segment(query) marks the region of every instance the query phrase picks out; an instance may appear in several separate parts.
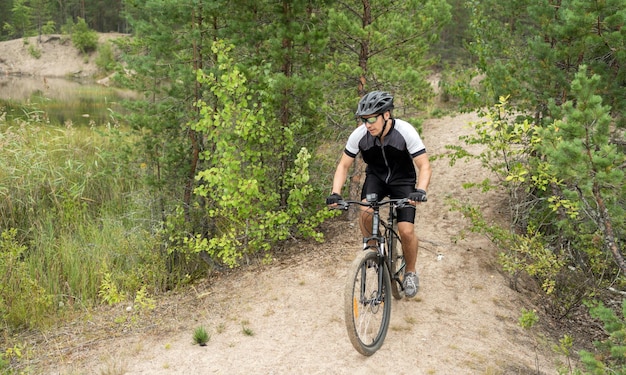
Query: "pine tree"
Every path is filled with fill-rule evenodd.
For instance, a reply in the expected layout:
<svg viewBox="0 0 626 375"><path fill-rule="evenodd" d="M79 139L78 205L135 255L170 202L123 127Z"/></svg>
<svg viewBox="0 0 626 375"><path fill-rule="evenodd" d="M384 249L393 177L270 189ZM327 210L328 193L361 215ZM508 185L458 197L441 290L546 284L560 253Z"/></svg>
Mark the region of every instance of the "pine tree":
<svg viewBox="0 0 626 375"><path fill-rule="evenodd" d="M560 225L572 228L569 232L580 238L599 234L601 238L596 243L598 247L610 253L622 272L626 272L626 264L623 254L626 235L626 182L624 178L626 163L626 154L611 141L611 132L612 120L609 107L604 105L601 96L597 94L601 89L602 79L597 75L587 78L587 67L582 65L572 84L572 91L575 101L568 101L561 108L551 107L560 119L542 132L544 139L538 149L545 155L545 161L551 168L551 173L559 179L564 187L561 198L574 204L579 214L570 216Z"/></svg>
<svg viewBox="0 0 626 375"><path fill-rule="evenodd" d="M596 2L581 0L562 1L558 0L501 2L493 0L484 0L479 2L473 2L471 29L474 37L470 45L471 51L477 58L478 66L486 75L484 82L489 100L496 102L499 97L510 95L520 109L535 112L536 122L550 116L547 104L551 98L559 105L572 98L572 92L569 87L580 65L586 64L591 72L601 77L603 89L598 94L611 106L612 114L621 126L626 125L623 114L626 104L626 93L623 87L626 81L626 38L624 25L626 21L626 3L621 0L611 0Z"/></svg>

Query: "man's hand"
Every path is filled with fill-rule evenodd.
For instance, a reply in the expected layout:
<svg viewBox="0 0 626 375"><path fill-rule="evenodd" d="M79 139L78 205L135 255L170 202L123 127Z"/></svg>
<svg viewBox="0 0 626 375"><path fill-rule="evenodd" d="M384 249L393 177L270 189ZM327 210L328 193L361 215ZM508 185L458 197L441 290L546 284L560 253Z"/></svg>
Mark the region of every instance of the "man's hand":
<svg viewBox="0 0 626 375"><path fill-rule="evenodd" d="M332 193L331 195L326 198L326 204L330 206L336 205L343 199L340 195L336 193Z"/></svg>
<svg viewBox="0 0 626 375"><path fill-rule="evenodd" d="M427 195L425 190L421 189L417 189L409 195L409 200L415 202L427 202Z"/></svg>

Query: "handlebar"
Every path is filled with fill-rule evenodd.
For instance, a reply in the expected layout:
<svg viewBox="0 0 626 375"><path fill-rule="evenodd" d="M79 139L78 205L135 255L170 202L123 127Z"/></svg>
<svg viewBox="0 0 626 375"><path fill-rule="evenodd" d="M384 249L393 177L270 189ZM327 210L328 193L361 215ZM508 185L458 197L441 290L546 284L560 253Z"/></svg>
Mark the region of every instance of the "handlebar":
<svg viewBox="0 0 626 375"><path fill-rule="evenodd" d="M346 200L341 200L338 202L336 207L331 207L331 209L344 210L348 210L349 206L354 204L366 207L370 207L374 208L381 207L385 205L393 205L397 208L401 208L411 205L408 198L404 198L400 199L390 199L379 201L368 201Z"/></svg>

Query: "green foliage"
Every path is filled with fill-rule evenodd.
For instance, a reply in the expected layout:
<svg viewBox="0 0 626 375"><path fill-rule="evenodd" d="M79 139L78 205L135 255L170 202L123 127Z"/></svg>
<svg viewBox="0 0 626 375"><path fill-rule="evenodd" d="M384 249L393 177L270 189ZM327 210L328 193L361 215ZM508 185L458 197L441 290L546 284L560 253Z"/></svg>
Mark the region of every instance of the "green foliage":
<svg viewBox="0 0 626 375"><path fill-rule="evenodd" d="M17 242L17 229L10 229L0 233L0 321L3 326L30 328L39 326L52 304L52 296L48 294L35 277L29 273L28 264L23 261L27 248Z"/></svg>
<svg viewBox="0 0 626 375"><path fill-rule="evenodd" d="M207 331L203 326L202 326L195 328L193 335L193 342L201 346L206 346L209 340L210 340L210 336Z"/></svg>
<svg viewBox="0 0 626 375"><path fill-rule="evenodd" d="M579 352L581 361L584 365L589 374L626 374L626 301L623 301L619 315L613 310L600 303L590 306L590 313L593 317L601 321L609 337L604 340L593 342L598 352L592 353L584 350Z"/></svg>
<svg viewBox="0 0 626 375"><path fill-rule="evenodd" d="M28 36L28 32L30 31L31 27L31 19L33 10L28 4L27 0L15 0L13 3L11 23L5 23L4 30L9 32L11 36L15 38Z"/></svg>
<svg viewBox="0 0 626 375"><path fill-rule="evenodd" d="M5 355L4 353L0 353L0 371L7 372L10 364L9 360L5 359Z"/></svg>
<svg viewBox="0 0 626 375"><path fill-rule="evenodd" d="M402 113L405 109L411 111L421 107L432 95L432 91L426 79L428 68L435 62L428 56L428 49L436 40L439 31L450 19L450 5L443 1L418 0L404 1L351 1L336 2L327 13L331 44L337 50L332 56L325 73L327 83L338 81L339 85L332 88L333 96L331 100L339 105L341 110L336 116L346 122L351 120L350 113L344 108L352 108L360 95L372 90L381 89L400 95L403 100L396 103L396 113Z"/></svg>
<svg viewBox="0 0 626 375"><path fill-rule="evenodd" d="M156 306L156 302L149 294L146 289L146 285L142 285L142 287L137 291L135 296L134 303L135 309L141 312L144 311L149 311L154 310Z"/></svg>
<svg viewBox="0 0 626 375"><path fill-rule="evenodd" d="M198 12L204 15L198 19L212 19L210 10L218 3L197 10L192 4L175 1L150 0L146 1L126 1L127 18L134 31L134 37L117 40L116 44L127 69L117 75L118 83L134 91L148 94L143 98L126 103L128 116L124 120L141 134L135 147L141 151L146 166L144 180L151 189L151 193L160 206L158 210L165 215L159 219L164 221L169 213L175 215L176 207L185 207L184 220L193 221L190 226L203 230L204 219L195 214L191 194L194 184L194 171L202 161L197 158L200 149L207 147L202 139L189 132L188 123L197 121L198 111L192 104L206 92L196 81L194 66L210 65L211 55L194 28L198 26L192 22L192 15ZM211 30L204 30L202 35L211 40ZM134 74L125 74L129 70Z"/></svg>
<svg viewBox="0 0 626 375"><path fill-rule="evenodd" d="M65 23L61 26L61 33L65 35L71 35L74 28L75 24L72 19L73 18L68 18Z"/></svg>
<svg viewBox="0 0 626 375"><path fill-rule="evenodd" d="M559 105L573 98L569 87L580 65L587 65L592 73L598 75L603 83L602 97L612 108L612 115L623 125L623 114L626 103L623 87L626 63L624 22L626 21L626 3L621 0L612 0L597 2L578 0L563 2L526 0L511 2L502 2L495 0L471 1L472 17L470 27L473 37L469 47L476 59L478 67L486 74L483 87L490 100L496 101L499 96L511 95L521 110L536 113L538 118L550 116L548 101L555 100Z"/></svg>
<svg viewBox="0 0 626 375"><path fill-rule="evenodd" d="M557 281L557 277L563 268L565 263L562 257L552 251L544 241L540 233L535 232L522 235L516 233L507 228L503 228L494 223L487 223L478 207L473 206L455 201L449 201L451 208L462 213L464 217L470 221L470 231L486 235L499 249L503 249L499 256L499 260L506 272L513 276L512 283L515 288L517 278L521 272L528 274L538 279L544 292L549 294L554 291Z"/></svg>
<svg viewBox="0 0 626 375"><path fill-rule="evenodd" d="M556 224L567 236L573 238L579 250L574 253L576 259L581 259L585 261L589 270L599 276L607 272L612 273L610 264L601 265L593 262L598 250L612 255L621 268L618 256L624 249L622 241L626 236L626 183L624 179L624 166L626 162L626 155L611 139L612 119L610 115L610 109L602 104L602 97L597 94L601 83L600 76L587 77L586 67L582 66L572 85L572 90L577 100L567 102L559 109L553 108L556 118L562 118L541 131L541 141L536 149L545 157L547 173L558 178L558 183L553 190L555 198L551 203L554 212L563 212Z"/></svg>
<svg viewBox="0 0 626 375"><path fill-rule="evenodd" d="M79 17L77 23L73 26L71 34L71 39L74 46L80 50L84 54L97 50L98 46L98 36L95 31L90 29L84 19Z"/></svg>
<svg viewBox="0 0 626 375"><path fill-rule="evenodd" d="M39 59L41 56L41 50L39 50L36 46L32 45L29 45L28 50L30 55L36 59Z"/></svg>
<svg viewBox="0 0 626 375"><path fill-rule="evenodd" d="M529 329L535 326L539 319L536 313L536 311L532 310L528 310L524 308L522 308L522 313L520 317L518 322L520 326L521 327L525 329Z"/></svg>
<svg viewBox="0 0 626 375"><path fill-rule="evenodd" d="M553 345L552 349L554 352L563 356L566 358L566 363L560 366L559 370L559 374L570 374L574 373L572 370L572 358L574 342L574 338L566 333L560 340L558 344ZM580 372L574 372L577 374Z"/></svg>
<svg viewBox="0 0 626 375"><path fill-rule="evenodd" d="M11 369L11 364L17 364L23 361L29 359L29 352L28 347L21 343L17 343L7 348L2 352L0 352L0 369L3 374L22 374L22 372L18 372Z"/></svg>
<svg viewBox="0 0 626 375"><path fill-rule="evenodd" d="M486 234L504 250L500 257L505 270L514 275L523 272L538 278L545 292L553 296L555 311L565 314L587 295L593 293L593 286L617 280L622 285L615 263L606 261L607 257L613 257L620 268L626 218L625 212L626 192L624 177L625 154L612 142L610 109L602 104L602 98L597 94L601 80L597 75L588 79L584 65L571 85L575 101L568 101L560 107L552 106L553 122L542 127L530 122L528 118L517 114L504 97L486 116L487 120L475 125L476 134L462 138L466 144L484 146L479 154L473 155L462 147L452 147L451 164L462 158L477 158L499 181L497 185L489 180L472 186L488 189L503 185L509 195L509 205L513 226L511 233L483 222L480 214L459 204L461 211L471 220L473 230ZM580 288L581 283L591 288Z"/></svg>
<svg viewBox="0 0 626 375"><path fill-rule="evenodd" d="M248 326L248 322L242 322L242 333L247 336L254 336L254 331L249 327Z"/></svg>
<svg viewBox="0 0 626 375"><path fill-rule="evenodd" d="M202 156L212 167L199 172L197 178L201 183L194 192L209 201L207 214L215 226L208 238L198 235L187 241L197 253L203 251L232 267L246 254L270 250L272 245L296 234L311 236L321 239L314 229L327 215L327 209L311 215L306 209L306 202L313 190L309 184L308 162L311 156L306 149L301 149L292 169L287 172L284 185L274 190L282 157L291 153L295 143L290 135L297 131L298 123L292 124L292 128L282 128L282 138L275 137L278 128L266 114L262 105L262 93L251 92L246 86L247 79L237 68L228 54L231 48L220 42L214 44L214 52L217 56L220 70L219 75L199 73L198 79L204 83L212 82L211 91L216 97L219 109L200 102L202 120L192 125L194 130L202 132L215 147L209 152L205 152ZM277 192L283 189L289 191L286 206L281 206L281 195Z"/></svg>
<svg viewBox="0 0 626 375"><path fill-rule="evenodd" d="M159 239L152 234L151 199L139 182L142 171L139 163L134 163L127 145L132 145L132 135L113 129L60 128L33 121L0 124L0 227L16 229L12 242L7 242L7 249L22 249L19 254L3 252L7 257L4 264L13 271L0 273L0 278L11 275L0 293L7 293L2 298L2 320L12 330L24 326L40 326L46 324L46 319L74 308L84 308L100 300L113 303L144 287L159 291L179 285L179 279L171 277L167 267L167 255L158 251ZM8 303L15 305L8 311ZM26 294L22 288L29 288Z"/></svg>
<svg viewBox="0 0 626 375"><path fill-rule="evenodd" d="M99 297L106 303L109 305L114 305L119 303L125 300L125 295L119 291L117 285L111 279L111 274L105 271L98 293Z"/></svg>
<svg viewBox="0 0 626 375"><path fill-rule="evenodd" d="M56 30L56 23L53 21L47 21L42 27L42 33L45 34L53 34Z"/></svg>
<svg viewBox="0 0 626 375"><path fill-rule="evenodd" d="M115 69L117 62L113 50L111 43L105 42L98 47L98 54L95 61L96 64L100 70L106 73L113 71Z"/></svg>
<svg viewBox="0 0 626 375"><path fill-rule="evenodd" d="M125 33L129 32L128 25L125 21L123 11L125 1L115 0L86 1L76 0L62 0L58 1L42 0L2 0L0 4L0 26L10 23L12 31L0 30L0 40L4 40L30 36L55 33L55 25L62 25L78 16L88 20L91 26L99 32L118 32ZM69 35L69 30L64 34Z"/></svg>

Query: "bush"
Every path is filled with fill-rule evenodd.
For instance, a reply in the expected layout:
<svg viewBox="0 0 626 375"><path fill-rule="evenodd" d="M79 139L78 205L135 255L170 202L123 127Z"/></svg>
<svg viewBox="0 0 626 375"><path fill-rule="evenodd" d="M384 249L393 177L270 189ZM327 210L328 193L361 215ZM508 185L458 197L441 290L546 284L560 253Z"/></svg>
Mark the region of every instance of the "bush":
<svg viewBox="0 0 626 375"><path fill-rule="evenodd" d="M17 230L11 229L0 233L0 286L0 321L3 327L30 327L37 326L44 313L49 309L52 303L52 297L38 284L37 280L30 275L27 265L23 260L24 254L27 248L19 244L16 239Z"/></svg>
<svg viewBox="0 0 626 375"><path fill-rule="evenodd" d="M39 50L36 46L30 45L29 44L28 51L29 49L29 54L36 59L39 59L41 56L42 55L41 50Z"/></svg>
<svg viewBox="0 0 626 375"><path fill-rule="evenodd" d="M248 82L244 73L239 71L228 54L230 47L219 41L213 46L222 70L219 75L198 73L199 82L208 85L220 104L221 109L203 102L198 103L203 118L191 127L215 145L210 151L206 151L202 156L211 167L198 172L196 179L200 182L194 192L206 200L207 215L213 226L211 235L197 234L192 238L178 238L191 252L204 253L234 268L241 259L250 254L268 252L274 244L291 237L322 239L322 235L316 231L317 226L331 214L324 208L315 212L309 205L313 191L310 181L309 162L312 156L305 147L298 150L293 137L300 130L301 122L294 121L290 128L279 129L283 138L276 140L275 135L280 126L264 111L262 103L253 102L253 98L268 101L272 99L247 87ZM291 155L296 155L287 169L282 167Z"/></svg>
<svg viewBox="0 0 626 375"><path fill-rule="evenodd" d="M84 54L91 52L96 50L98 45L98 35L94 30L90 30L87 24L82 18L78 18L78 22L73 26L71 35L72 43Z"/></svg>
<svg viewBox="0 0 626 375"><path fill-rule="evenodd" d="M98 55L95 62L99 69L100 69L104 72L109 72L114 70L116 62L112 46L108 41L99 46L98 51Z"/></svg>

